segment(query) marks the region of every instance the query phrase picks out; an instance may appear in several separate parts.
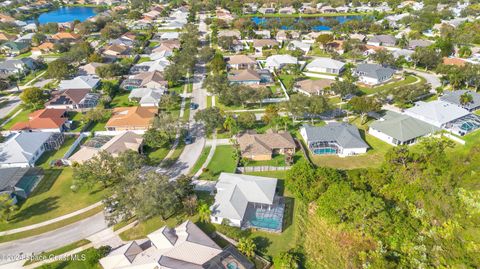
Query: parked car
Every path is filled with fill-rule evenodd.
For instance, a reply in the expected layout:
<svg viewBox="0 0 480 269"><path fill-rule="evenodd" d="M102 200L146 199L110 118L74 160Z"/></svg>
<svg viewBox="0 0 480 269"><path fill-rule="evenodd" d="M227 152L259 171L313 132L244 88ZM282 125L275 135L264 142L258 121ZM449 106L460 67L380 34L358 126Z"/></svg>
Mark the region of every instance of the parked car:
<svg viewBox="0 0 480 269"><path fill-rule="evenodd" d="M194 139L194 137L189 134L187 135L186 136L184 140L185 144L188 144L186 145L193 143Z"/></svg>
<svg viewBox="0 0 480 269"><path fill-rule="evenodd" d="M197 109L199 106L198 104L192 102L191 104L190 102L190 109L193 110Z"/></svg>

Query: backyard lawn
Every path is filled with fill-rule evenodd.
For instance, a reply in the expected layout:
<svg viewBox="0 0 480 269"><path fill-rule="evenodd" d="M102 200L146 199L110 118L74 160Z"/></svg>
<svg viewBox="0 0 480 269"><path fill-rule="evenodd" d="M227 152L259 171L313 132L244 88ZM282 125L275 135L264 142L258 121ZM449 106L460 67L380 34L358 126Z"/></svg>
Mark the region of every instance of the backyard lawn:
<svg viewBox="0 0 480 269"><path fill-rule="evenodd" d="M69 119L73 121L71 128L71 132L81 132L87 122L83 120L83 114L79 112L75 112L71 111L73 112L69 112Z"/></svg>
<svg viewBox="0 0 480 269"><path fill-rule="evenodd" d="M156 149L147 148L145 149L145 153L149 160L149 165L157 165L165 158L168 153L170 149L169 147L164 147Z"/></svg>
<svg viewBox="0 0 480 269"><path fill-rule="evenodd" d="M86 130L87 131L95 132L98 131L106 131L106 125L107 121L103 122L94 122L90 124Z"/></svg>
<svg viewBox="0 0 480 269"><path fill-rule="evenodd" d="M128 99L130 92L121 92L117 94L111 102L110 105L110 107L114 108L119 107L125 107L134 106L137 104L134 102L132 102Z"/></svg>
<svg viewBox="0 0 480 269"><path fill-rule="evenodd" d="M221 145L217 146L214 154L204 173L201 174L200 179L209 180L216 180L221 172L225 172L232 173L236 170L236 161L233 157L234 150L235 150L233 146L229 145Z"/></svg>
<svg viewBox="0 0 480 269"><path fill-rule="evenodd" d="M248 161L246 164L246 166L285 166L285 157L284 155L276 154L271 160L259 161Z"/></svg>
<svg viewBox="0 0 480 269"><path fill-rule="evenodd" d="M61 159L68 150L72 145L76 139L76 137L74 136L65 136L65 140L63 144L58 150L50 151L45 152L39 159L36 163L36 166L43 167L41 168L46 169L50 168L50 163L54 160L56 160Z"/></svg>

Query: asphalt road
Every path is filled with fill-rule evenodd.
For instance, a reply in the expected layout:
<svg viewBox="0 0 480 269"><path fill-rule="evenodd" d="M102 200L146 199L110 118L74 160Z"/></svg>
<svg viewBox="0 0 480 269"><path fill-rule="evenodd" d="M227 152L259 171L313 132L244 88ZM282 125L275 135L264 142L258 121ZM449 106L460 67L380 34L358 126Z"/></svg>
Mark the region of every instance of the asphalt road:
<svg viewBox="0 0 480 269"><path fill-rule="evenodd" d="M56 249L83 239L107 228L107 224L105 221L103 211L91 217L50 232L45 233L40 235L26 238L0 244L0 265L4 265L21 259L22 255L30 256L30 255L52 250Z"/></svg>
<svg viewBox="0 0 480 269"><path fill-rule="evenodd" d="M419 76L424 78L431 86L431 92L436 93L435 89L441 86L442 86L441 82L438 76L434 74L411 69L406 69L404 70L415 74Z"/></svg>
<svg viewBox="0 0 480 269"><path fill-rule="evenodd" d="M19 105L20 105L20 99L18 95L10 95L12 96L7 96L0 98L0 118L4 118L5 117Z"/></svg>

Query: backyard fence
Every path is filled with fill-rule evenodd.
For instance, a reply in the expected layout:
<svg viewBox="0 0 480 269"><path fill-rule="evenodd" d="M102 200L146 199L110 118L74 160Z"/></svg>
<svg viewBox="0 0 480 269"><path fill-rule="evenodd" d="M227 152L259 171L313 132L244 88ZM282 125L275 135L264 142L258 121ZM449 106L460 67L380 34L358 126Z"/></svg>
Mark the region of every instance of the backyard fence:
<svg viewBox="0 0 480 269"><path fill-rule="evenodd" d="M77 139L74 142L64 155L62 159L65 160L66 160L72 155L75 150L79 145L83 139L84 138L88 136L84 133L81 133Z"/></svg>
<svg viewBox="0 0 480 269"><path fill-rule="evenodd" d="M271 171L285 171L290 169L292 167L290 166L249 166L245 167L237 167L237 171L240 173L258 172Z"/></svg>

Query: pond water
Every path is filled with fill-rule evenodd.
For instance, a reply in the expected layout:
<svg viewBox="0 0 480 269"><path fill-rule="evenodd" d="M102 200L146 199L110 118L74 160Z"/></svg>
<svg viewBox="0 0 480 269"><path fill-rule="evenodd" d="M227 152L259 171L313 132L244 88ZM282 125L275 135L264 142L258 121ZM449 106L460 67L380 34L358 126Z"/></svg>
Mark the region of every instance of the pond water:
<svg viewBox="0 0 480 269"><path fill-rule="evenodd" d="M93 7L60 7L60 8L41 14L37 19L40 24L44 24L52 22L59 23L70 22L76 20L78 20L82 22L91 17L95 16L97 13Z"/></svg>
<svg viewBox="0 0 480 269"><path fill-rule="evenodd" d="M351 20L359 20L364 16L330 16L326 17L319 17L297 18L288 18L295 23L297 23L300 21L306 22L307 26L309 23L311 26L314 21L314 25L311 29L315 31L326 31L331 30L331 28L326 21L331 20L336 20L340 24L344 23ZM258 25L266 24L270 20L276 20L280 22L286 18L264 17L252 17L253 22ZM284 30L290 30L295 29L290 25L281 25L280 28Z"/></svg>

